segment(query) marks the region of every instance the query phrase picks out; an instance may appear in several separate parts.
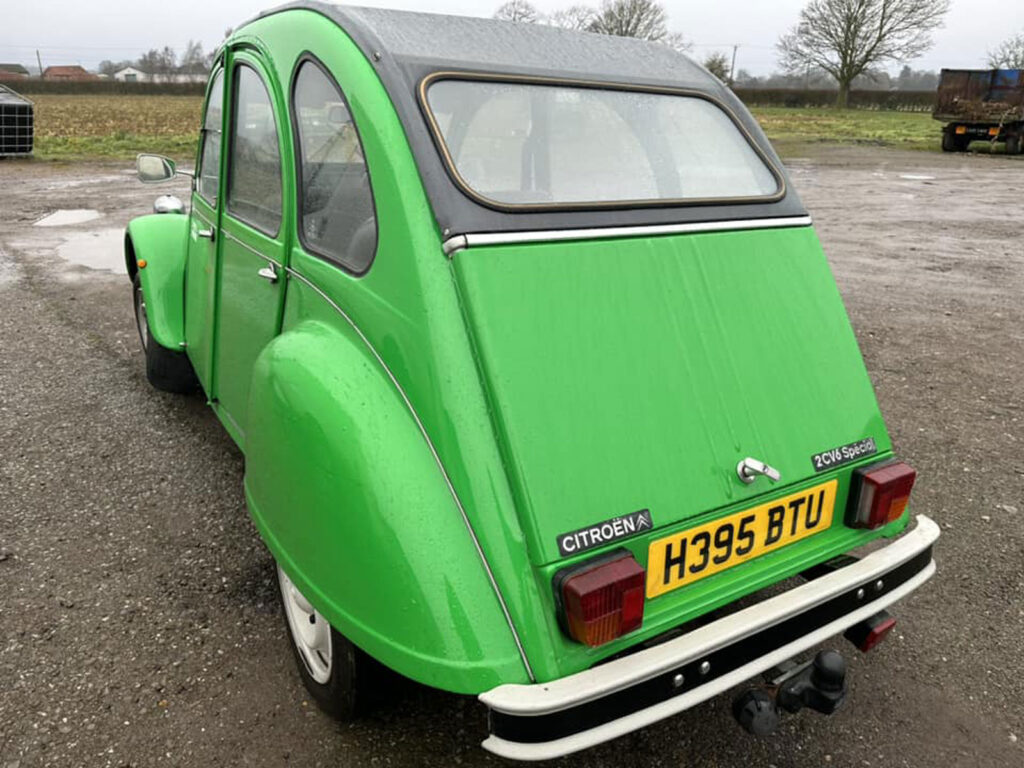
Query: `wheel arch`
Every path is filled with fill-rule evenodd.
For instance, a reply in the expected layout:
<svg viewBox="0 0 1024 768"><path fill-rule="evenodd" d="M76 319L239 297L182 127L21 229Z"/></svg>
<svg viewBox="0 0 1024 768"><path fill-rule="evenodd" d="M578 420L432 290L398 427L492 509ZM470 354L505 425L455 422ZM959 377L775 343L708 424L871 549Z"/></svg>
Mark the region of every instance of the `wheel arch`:
<svg viewBox="0 0 1024 768"><path fill-rule="evenodd" d="M299 589L338 631L380 662L419 682L460 693L477 693L501 682L529 681L523 663L486 565L428 442L399 391L356 332L322 320L308 318L282 333L264 349L253 368L246 447L245 493L250 513L274 557Z"/></svg>

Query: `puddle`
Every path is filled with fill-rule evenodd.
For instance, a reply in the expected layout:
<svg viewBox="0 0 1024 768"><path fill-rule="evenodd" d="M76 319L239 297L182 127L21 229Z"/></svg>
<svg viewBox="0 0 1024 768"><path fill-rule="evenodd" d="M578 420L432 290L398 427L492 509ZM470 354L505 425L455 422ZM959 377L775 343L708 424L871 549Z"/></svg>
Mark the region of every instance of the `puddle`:
<svg viewBox="0 0 1024 768"><path fill-rule="evenodd" d="M118 227L109 229L95 230L69 236L57 250L58 256L68 262L96 270L103 270L118 274L126 274L123 245L124 231Z"/></svg>
<svg viewBox="0 0 1024 768"><path fill-rule="evenodd" d="M935 180L935 176L928 175L910 174L900 174L900 179L909 180L924 181L928 181Z"/></svg>
<svg viewBox="0 0 1024 768"><path fill-rule="evenodd" d="M0 287L10 284L16 281L18 277L16 266L8 257L3 248L0 248Z"/></svg>
<svg viewBox="0 0 1024 768"><path fill-rule="evenodd" d="M42 218L34 223L34 226L47 227L66 226L84 223L100 218L103 214L98 211L89 209L62 209Z"/></svg>

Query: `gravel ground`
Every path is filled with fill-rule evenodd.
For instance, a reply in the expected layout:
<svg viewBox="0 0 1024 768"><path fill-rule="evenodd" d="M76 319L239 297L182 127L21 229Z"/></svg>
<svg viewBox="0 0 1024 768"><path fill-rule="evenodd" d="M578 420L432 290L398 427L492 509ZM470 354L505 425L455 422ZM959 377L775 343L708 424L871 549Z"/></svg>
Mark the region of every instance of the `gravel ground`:
<svg viewBox="0 0 1024 768"><path fill-rule="evenodd" d="M119 231L131 216L147 212L153 195L119 167L3 162L0 176L0 768L45 766L231 766L494 765L504 762L478 749L486 724L476 701L396 681L364 720L340 727L321 715L303 694L279 614L271 562L247 516L241 490L243 459L200 399L165 396L147 387L119 250ZM832 719L808 713L792 718L770 739L748 738L730 720L729 696L564 762L568 765L815 766L1023 766L1024 701L1024 527L1021 407L1024 394L1023 260L1018 219L1024 191L1024 165L1002 156L944 156L863 148L816 147L789 163L829 253L899 452L921 472L913 504L943 526L937 577L898 607L899 634L867 657L851 656L851 699ZM32 223L56 209L95 208L103 215L83 224L43 228Z"/></svg>

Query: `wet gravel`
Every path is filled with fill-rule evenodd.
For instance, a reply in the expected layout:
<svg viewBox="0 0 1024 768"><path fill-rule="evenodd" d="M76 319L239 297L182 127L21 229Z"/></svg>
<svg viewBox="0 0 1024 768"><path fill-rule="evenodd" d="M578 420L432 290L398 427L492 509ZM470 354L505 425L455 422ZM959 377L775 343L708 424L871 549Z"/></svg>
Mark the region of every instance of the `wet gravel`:
<svg viewBox="0 0 1024 768"><path fill-rule="evenodd" d="M271 561L247 516L241 490L243 460L201 399L156 394L145 382L128 289L117 254L89 253L88 243L147 210L154 194L115 166L65 167L38 163L0 162L0 768L47 766L377 766L492 765L504 763L479 749L486 722L476 701L393 680L365 719L341 727L320 714L303 694L279 614ZM943 156L872 149L817 147L789 163L825 243L899 452L921 472L914 505L940 522L939 574L898 608L898 634L867 657L851 657L851 691L847 706L832 719L810 714L787 718L776 736L754 740L732 724L727 697L561 763L566 765L819 766L1023 766L1024 636L1024 462L1020 461L1024 391L1024 272L1019 211L1024 192L1024 164L1001 156ZM103 217L76 226L35 228L32 222L58 209L97 209Z"/></svg>

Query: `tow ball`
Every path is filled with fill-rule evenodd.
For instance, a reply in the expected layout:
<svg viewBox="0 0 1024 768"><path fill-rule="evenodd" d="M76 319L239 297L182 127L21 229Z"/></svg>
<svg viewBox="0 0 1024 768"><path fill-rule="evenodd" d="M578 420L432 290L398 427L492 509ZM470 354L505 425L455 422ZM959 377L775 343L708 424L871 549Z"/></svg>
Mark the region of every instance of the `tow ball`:
<svg viewBox="0 0 1024 768"><path fill-rule="evenodd" d="M781 708L790 713L795 713L806 707L827 715L834 713L845 701L847 690L845 678L846 672L846 662L836 650L820 651L812 660L802 664L790 663L774 671L768 685L764 688L749 689L733 701L733 714L740 725L751 734L762 736L770 735L779 725Z"/></svg>

